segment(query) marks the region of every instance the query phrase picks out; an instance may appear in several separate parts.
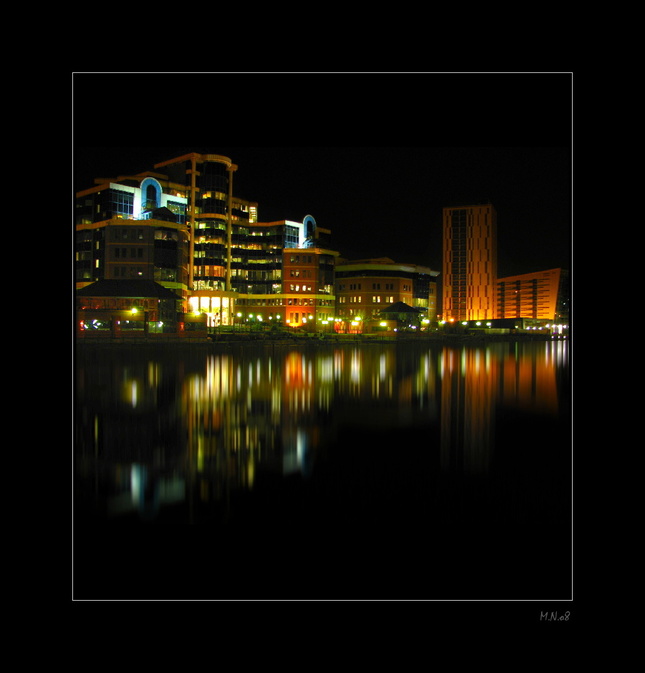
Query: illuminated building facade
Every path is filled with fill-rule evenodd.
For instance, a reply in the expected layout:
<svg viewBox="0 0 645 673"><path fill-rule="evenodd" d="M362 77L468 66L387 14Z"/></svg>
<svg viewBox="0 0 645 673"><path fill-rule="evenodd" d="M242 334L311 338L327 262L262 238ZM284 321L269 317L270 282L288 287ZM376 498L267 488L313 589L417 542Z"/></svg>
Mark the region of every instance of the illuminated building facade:
<svg viewBox="0 0 645 673"><path fill-rule="evenodd" d="M426 319L436 322L436 279L438 272L426 267L409 264L399 264L388 258L376 258L356 261L340 260L335 269L336 283L337 317L344 321L360 321L365 324L379 320L381 312L390 305L401 302L413 307L423 309Z"/></svg>
<svg viewBox="0 0 645 673"><path fill-rule="evenodd" d="M162 198L162 187L158 180L143 175L137 178L121 178L122 184L102 180L96 187L77 193L75 244L75 278L77 290L100 280L141 280L154 281L186 300L189 287L188 230L184 219L185 199L173 189L171 198ZM141 198L147 192L150 198Z"/></svg>
<svg viewBox="0 0 645 673"><path fill-rule="evenodd" d="M184 311L206 313L209 327L269 319L299 327L315 327L334 314L334 258L339 254L329 249L330 231L317 226L313 217L308 215L301 221L259 222L257 203L233 197L233 176L238 167L228 158L220 155L191 153L156 164L153 171L107 179L96 179L94 187L76 193L76 290L101 280L152 280L173 291L182 299Z"/></svg>
<svg viewBox="0 0 645 673"><path fill-rule="evenodd" d="M497 289L498 293L497 306L499 318L530 318L538 320L555 321L569 323L569 308L568 304L569 290L569 276L567 270L557 269L551 269L542 271L502 278L497 280Z"/></svg>
<svg viewBox="0 0 645 673"><path fill-rule="evenodd" d="M334 316L335 306L334 285L336 252L319 247L290 248L284 251L283 292L287 300L286 321L290 326L303 325L314 321L318 328L332 320Z"/></svg>
<svg viewBox="0 0 645 673"><path fill-rule="evenodd" d="M236 296L237 318L244 324L270 323L316 331L323 329L333 317L335 304L334 287L334 262L338 252L315 246L316 238L308 238L300 243L297 238L290 241L291 245L299 244L300 247L290 247L280 250L280 276L276 276L269 291L263 294L250 292L245 295L241 293ZM290 222L276 223L292 230L300 230L301 224L315 226L315 221L308 215L302 223Z"/></svg>
<svg viewBox="0 0 645 673"><path fill-rule="evenodd" d="M497 243L497 218L495 208L490 203L479 205L443 208L443 318L448 321L477 320L496 318Z"/></svg>
<svg viewBox="0 0 645 673"><path fill-rule="evenodd" d="M202 338L206 336L206 321L203 316L182 313L182 299L174 292L153 281L137 279L132 280L124 279L108 279L89 284L76 292L77 334L79 338L137 338L155 336L197 337Z"/></svg>

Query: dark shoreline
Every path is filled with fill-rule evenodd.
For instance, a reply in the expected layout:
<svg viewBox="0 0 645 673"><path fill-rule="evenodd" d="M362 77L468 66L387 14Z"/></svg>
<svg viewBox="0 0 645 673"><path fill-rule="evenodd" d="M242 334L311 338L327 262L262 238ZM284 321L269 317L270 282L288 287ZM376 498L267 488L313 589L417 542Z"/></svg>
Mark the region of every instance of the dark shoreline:
<svg viewBox="0 0 645 673"><path fill-rule="evenodd" d="M468 345L517 342L542 342L566 340L569 338L547 334L481 334L437 335L433 334L385 336L373 335L277 335L245 333L227 333L205 338L118 338L75 339L74 344L77 348L102 346L115 347L159 346L177 348L212 348L218 346L244 345L263 346L327 346L387 344L424 345Z"/></svg>

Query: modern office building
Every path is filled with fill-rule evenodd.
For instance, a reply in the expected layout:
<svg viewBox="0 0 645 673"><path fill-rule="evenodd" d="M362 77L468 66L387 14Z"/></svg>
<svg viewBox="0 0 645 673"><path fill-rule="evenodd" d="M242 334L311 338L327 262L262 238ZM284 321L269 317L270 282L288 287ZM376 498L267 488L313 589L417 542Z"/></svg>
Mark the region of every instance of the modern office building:
<svg viewBox="0 0 645 673"><path fill-rule="evenodd" d="M334 262L338 252L320 246L328 239L328 231L317 227L314 219L308 214L301 223L286 221L265 225L276 230L291 233L281 238L288 247L275 249L280 261L270 287L263 293L255 292L250 285L247 293L236 293L236 318L244 324L271 323L318 332L333 318L335 305L334 286ZM254 270L260 273L262 267L256 266Z"/></svg>
<svg viewBox="0 0 645 673"><path fill-rule="evenodd" d="M437 318L437 286L436 279L439 272L423 266L397 263L389 258L376 258L361 260L338 260L335 271L336 281L336 316L341 324L354 321L367 325L371 321L380 321L382 312L393 304L401 302L415 308L422 309L424 318L434 323Z"/></svg>
<svg viewBox="0 0 645 673"><path fill-rule="evenodd" d="M497 317L501 319L506 318L523 318L569 324L569 298L570 292L568 271L558 268L497 279Z"/></svg>
<svg viewBox="0 0 645 673"><path fill-rule="evenodd" d="M497 273L497 214L491 203L485 204L443 208L443 271L442 314L445 321L454 321L492 319L496 317Z"/></svg>
<svg viewBox="0 0 645 673"><path fill-rule="evenodd" d="M314 327L334 313L334 260L338 253L329 249L331 231L318 226L310 214L301 221L258 222L258 203L237 198L233 194L233 176L238 167L228 158L220 155L191 153L156 164L152 170L132 175L96 179L94 186L76 193L76 290L103 280L152 280L181 297L183 311L206 313L209 327L269 319L298 327Z"/></svg>
<svg viewBox="0 0 645 673"><path fill-rule="evenodd" d="M202 269L200 262L201 248L211 246L212 242L201 241L196 244L195 281L189 302L191 310L207 312L211 327L235 323L247 325L267 320L292 326L315 325L317 320L330 311L328 305L333 303L333 259L338 253L318 247L328 239L329 232L317 226L313 216L308 215L300 222L286 220L266 223L254 221L245 225L237 223L232 224L231 269L230 292L223 292L209 267ZM301 258L310 260L310 268L294 270L293 263L305 249L308 253ZM231 301L231 320L227 319L222 303ZM306 306L305 310L289 307Z"/></svg>

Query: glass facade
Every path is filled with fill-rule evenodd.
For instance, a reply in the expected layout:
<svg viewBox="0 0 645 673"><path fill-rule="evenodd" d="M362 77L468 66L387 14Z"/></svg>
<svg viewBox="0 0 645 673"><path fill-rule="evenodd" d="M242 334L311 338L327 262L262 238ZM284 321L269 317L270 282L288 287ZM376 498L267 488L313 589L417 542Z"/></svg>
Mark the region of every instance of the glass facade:
<svg viewBox="0 0 645 673"><path fill-rule="evenodd" d="M109 189L106 193L107 198L109 199L108 210L114 214L112 216L128 218L132 217L134 212L134 194L114 189Z"/></svg>

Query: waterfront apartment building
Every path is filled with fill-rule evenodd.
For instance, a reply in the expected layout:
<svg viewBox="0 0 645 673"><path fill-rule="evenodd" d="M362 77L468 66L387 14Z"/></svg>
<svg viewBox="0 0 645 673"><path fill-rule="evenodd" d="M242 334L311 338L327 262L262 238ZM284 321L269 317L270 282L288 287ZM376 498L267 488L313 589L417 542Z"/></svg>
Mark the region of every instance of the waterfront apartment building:
<svg viewBox="0 0 645 673"><path fill-rule="evenodd" d="M437 317L437 286L436 279L439 272L423 266L397 263L388 257L362 260L338 260L335 271L337 317L343 321L361 321L367 324L371 321L379 321L383 311L393 304L401 302L415 308L421 309L423 317L435 323Z"/></svg>
<svg viewBox="0 0 645 673"><path fill-rule="evenodd" d="M258 203L233 196L233 176L238 167L228 158L220 155L191 153L156 164L152 170L136 174L95 180L94 186L76 193L76 290L102 280L149 280L173 291L182 299L184 312L206 313L209 327L262 320L266 317L293 326L311 328L334 314L334 260L338 253L330 249L331 231L318 226L310 214L300 222L286 220L266 223L258 221Z"/></svg>
<svg viewBox="0 0 645 673"><path fill-rule="evenodd" d="M570 292L568 271L558 268L501 278L497 282L497 317L501 319L506 318L528 318L537 320L561 322L567 324L569 320L569 296Z"/></svg>
<svg viewBox="0 0 645 673"><path fill-rule="evenodd" d="M443 307L443 318L447 321L459 321L492 319L496 317L497 282L497 214L491 203L485 204L443 208Z"/></svg>

